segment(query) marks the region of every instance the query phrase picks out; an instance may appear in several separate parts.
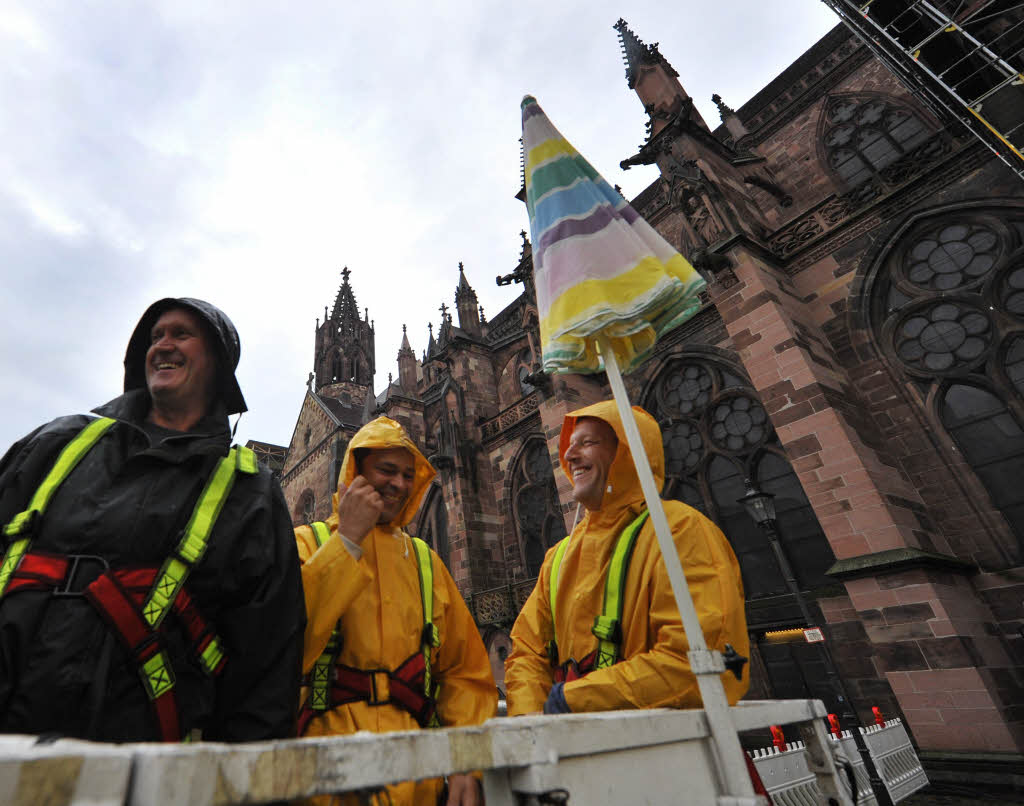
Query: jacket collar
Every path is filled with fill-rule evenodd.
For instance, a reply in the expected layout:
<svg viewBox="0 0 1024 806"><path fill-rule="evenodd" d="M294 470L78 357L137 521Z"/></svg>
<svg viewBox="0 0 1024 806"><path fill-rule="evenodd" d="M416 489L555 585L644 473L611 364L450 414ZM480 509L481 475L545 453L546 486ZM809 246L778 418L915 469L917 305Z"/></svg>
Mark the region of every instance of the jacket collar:
<svg viewBox="0 0 1024 806"><path fill-rule="evenodd" d="M179 448L188 448L185 452L189 454L210 453L224 455L231 440L228 418L222 406L218 404L218 408L204 416L193 429L165 441L163 445L172 444L176 453ZM100 416L110 417L142 431L151 405L148 392L143 389L134 389L123 394L92 410ZM164 453L160 447L150 449L156 453Z"/></svg>

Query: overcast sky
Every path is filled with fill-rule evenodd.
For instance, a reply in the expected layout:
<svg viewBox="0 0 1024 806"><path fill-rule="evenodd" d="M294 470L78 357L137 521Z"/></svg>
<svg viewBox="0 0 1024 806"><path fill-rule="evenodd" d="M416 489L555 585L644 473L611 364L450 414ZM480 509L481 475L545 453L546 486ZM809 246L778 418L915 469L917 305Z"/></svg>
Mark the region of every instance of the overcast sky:
<svg viewBox="0 0 1024 806"><path fill-rule="evenodd" d="M120 392L126 340L145 306L161 296L199 296L225 309L242 334L240 381L251 411L241 421L237 437L288 444L312 365L314 324L335 296L347 264L359 307L368 307L376 328L377 391L394 372L403 322L418 356L442 301L452 307L460 260L490 319L519 294L522 286L497 288L493 278L515 269L527 212L514 196L519 187L520 98L533 93L558 128L605 177L632 198L656 178L651 167L620 171L619 161L634 154L645 137L642 105L627 85L614 24L621 14L644 42L657 42L712 129L719 121L712 93L737 108L836 24L834 13L818 0L638 2L523 0L519 2L271 2L244 0L149 2L0 1L0 422L0 452L33 427L59 414L88 410Z"/></svg>

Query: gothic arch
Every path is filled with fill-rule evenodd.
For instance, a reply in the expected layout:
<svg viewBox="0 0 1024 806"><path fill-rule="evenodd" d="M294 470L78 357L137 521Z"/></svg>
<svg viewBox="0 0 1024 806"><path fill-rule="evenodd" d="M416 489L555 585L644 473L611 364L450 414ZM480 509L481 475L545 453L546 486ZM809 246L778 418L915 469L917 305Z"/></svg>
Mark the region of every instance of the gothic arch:
<svg viewBox="0 0 1024 806"><path fill-rule="evenodd" d="M522 565L526 578L535 577L538 573L547 550L565 535L565 524L561 512L556 484L546 441L541 435L531 435L525 440L513 462L508 489L509 506Z"/></svg>
<svg viewBox="0 0 1024 806"><path fill-rule="evenodd" d="M987 499L1013 535L998 546L1006 560L1024 555L1024 488L1017 481L1024 472L1024 205L1018 200L987 200L921 211L897 227L868 265L859 291L859 325L867 330L871 343L908 399L919 410L937 451L956 476L966 474L967 500ZM992 531L997 537L1005 531L998 523Z"/></svg>
<svg viewBox="0 0 1024 806"><path fill-rule="evenodd" d="M315 513L316 501L315 496L311 489L307 487L299 496L296 506L293 518L293 522L299 524L309 524L316 520Z"/></svg>
<svg viewBox="0 0 1024 806"><path fill-rule="evenodd" d="M660 423L665 448L666 470L665 498L680 500L705 513L721 528L730 541L740 563L748 600L784 594L787 587L765 536L737 500L745 494L745 478L754 479L763 490L775 494L780 533L801 588L811 589L830 584L825 572L834 562L834 555L752 385L734 362L724 360L710 351L685 350L667 359L650 381L643 396L644 406Z"/></svg>
<svg viewBox="0 0 1024 806"><path fill-rule="evenodd" d="M817 125L816 147L820 164L841 192L852 190L866 184L901 184L910 174L917 172L917 166L903 163L915 163L914 156L920 152L928 161L947 148L947 139L935 121L897 96L880 93L839 93L827 97L823 102Z"/></svg>
<svg viewBox="0 0 1024 806"><path fill-rule="evenodd" d="M441 559L445 566L450 568L450 550L448 528L447 510L441 485L435 482L431 486L427 493L425 502L421 508L417 535L431 546Z"/></svg>

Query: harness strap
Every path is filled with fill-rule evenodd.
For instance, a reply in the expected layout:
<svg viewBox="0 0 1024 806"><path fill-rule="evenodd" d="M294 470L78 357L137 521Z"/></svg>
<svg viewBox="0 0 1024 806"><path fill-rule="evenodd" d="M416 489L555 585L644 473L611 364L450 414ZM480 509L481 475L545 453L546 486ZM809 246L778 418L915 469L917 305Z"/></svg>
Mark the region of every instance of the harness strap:
<svg viewBox="0 0 1024 806"><path fill-rule="evenodd" d="M310 693L308 703L308 707L317 712L323 712L332 707L330 699L331 671L341 650L342 643L339 622L335 626L323 651L315 662L310 675ZM322 547L330 537L330 532L325 522L315 522L310 525L318 548Z"/></svg>
<svg viewBox="0 0 1024 806"><path fill-rule="evenodd" d="M39 519L44 513L55 492L78 463L115 422L113 418L98 418L89 423L63 448L54 464L35 491L26 509L13 517L3 528L3 535L8 538L17 537L27 532L28 536L12 541L6 550L0 565L0 597L4 593L12 574L27 551Z"/></svg>
<svg viewBox="0 0 1024 806"><path fill-rule="evenodd" d="M116 420L101 417L85 426L65 447L33 495L26 510L16 515L3 529L4 536L16 537L28 531L29 535L11 543L0 563L0 595L16 589L50 590L54 596L83 594L115 630L138 664L141 681L151 701L164 741L179 741L181 736L177 709L173 692L175 677L158 628L172 609L177 613L191 641L191 648L203 670L210 675L219 674L227 661L220 641L183 588L189 573L205 554L210 534L233 485L236 473L258 474L258 462L252 449L236 446L218 461L198 500L174 554L161 567L111 571L103 558L83 555L64 556L28 551L30 541L52 496L83 457ZM76 583L78 569L83 561L100 563L103 571L80 592Z"/></svg>
<svg viewBox="0 0 1024 806"><path fill-rule="evenodd" d="M343 642L339 622L332 632L327 644L304 681L311 690L299 714L299 736L304 733L312 717L338 706L363 700L372 705L394 704L410 713L422 727L440 727L440 722L436 712L436 697L439 685L431 675L431 649L440 646L440 633L433 621L433 567L429 546L421 539L412 537L418 570L423 618L420 649L404 661L393 672L385 669L364 670L337 663ZM325 522L310 523L318 549L330 538L330 532Z"/></svg>
<svg viewBox="0 0 1024 806"><path fill-rule="evenodd" d="M153 707L160 729L162 740L166 742L180 741L181 736L177 708L173 691L175 681L169 658L164 650L160 633L152 630L142 617L131 595L113 575L105 572L86 589L86 597L109 622L139 667L140 678Z"/></svg>
<svg viewBox="0 0 1024 806"><path fill-rule="evenodd" d="M624 605L624 589L631 559L639 533L649 514L646 509L630 523L618 536L605 581L602 612L595 619L591 631L598 640L598 648L579 661L571 659L561 664L557 642L556 613L556 600L560 566L570 538L563 539L557 546L550 570L549 591L553 637L547 648L555 682L567 682L583 676L596 668L610 667L618 661L623 638L621 622Z"/></svg>
<svg viewBox="0 0 1024 806"><path fill-rule="evenodd" d="M162 623L192 569L202 558L206 551L210 534L234 483L236 473L254 474L258 472L258 464L254 452L249 448L233 446L225 457L221 458L207 482L195 506L182 538L173 554L165 560L158 577L143 606L143 616L147 624L155 629Z"/></svg>

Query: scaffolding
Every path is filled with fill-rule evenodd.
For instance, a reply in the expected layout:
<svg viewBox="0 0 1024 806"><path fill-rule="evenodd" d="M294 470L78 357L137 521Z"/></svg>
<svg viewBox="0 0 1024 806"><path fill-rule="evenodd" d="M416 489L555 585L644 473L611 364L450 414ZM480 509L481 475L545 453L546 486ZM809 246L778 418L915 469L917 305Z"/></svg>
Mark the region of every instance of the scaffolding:
<svg viewBox="0 0 1024 806"><path fill-rule="evenodd" d="M999 156L1020 178L1024 179L1024 3L1005 0L823 0L907 86L942 118L957 120Z"/></svg>

